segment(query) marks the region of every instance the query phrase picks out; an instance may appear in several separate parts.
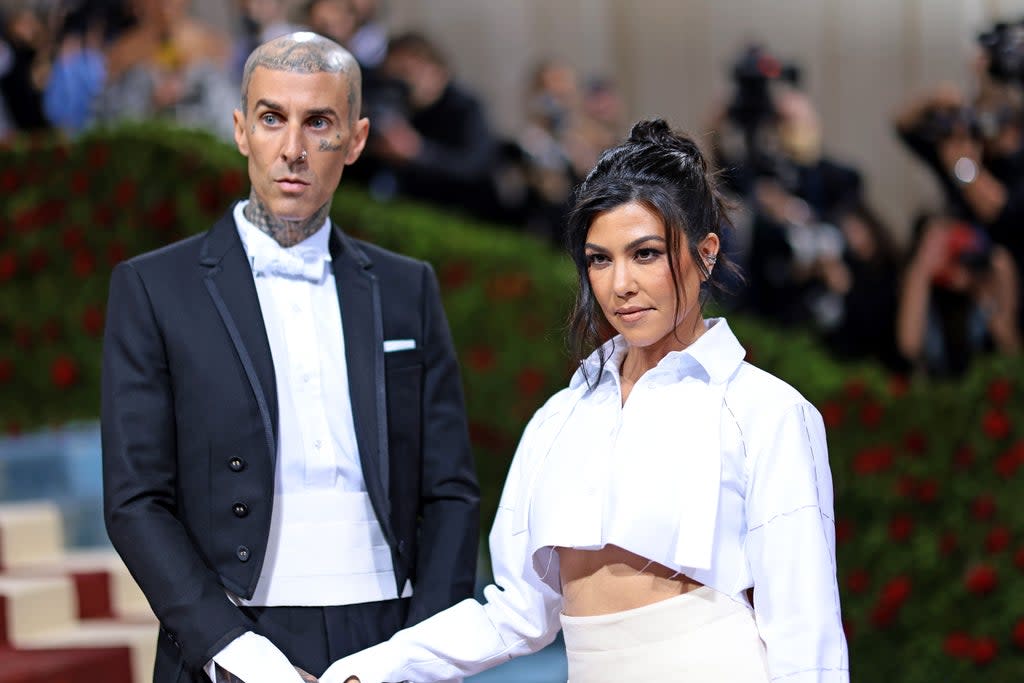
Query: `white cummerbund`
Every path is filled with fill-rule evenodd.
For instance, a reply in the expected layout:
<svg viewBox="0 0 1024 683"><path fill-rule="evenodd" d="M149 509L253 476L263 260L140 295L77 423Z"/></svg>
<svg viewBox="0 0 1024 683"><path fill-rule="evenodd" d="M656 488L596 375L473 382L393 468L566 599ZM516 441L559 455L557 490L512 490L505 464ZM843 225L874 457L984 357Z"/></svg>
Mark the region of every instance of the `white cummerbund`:
<svg viewBox="0 0 1024 683"><path fill-rule="evenodd" d="M261 575L252 598L248 600L232 597L237 604L257 606L329 606L381 601L398 597L391 553L366 492L341 491L334 489L275 496L270 535ZM412 585L406 581L401 597L412 596Z"/></svg>

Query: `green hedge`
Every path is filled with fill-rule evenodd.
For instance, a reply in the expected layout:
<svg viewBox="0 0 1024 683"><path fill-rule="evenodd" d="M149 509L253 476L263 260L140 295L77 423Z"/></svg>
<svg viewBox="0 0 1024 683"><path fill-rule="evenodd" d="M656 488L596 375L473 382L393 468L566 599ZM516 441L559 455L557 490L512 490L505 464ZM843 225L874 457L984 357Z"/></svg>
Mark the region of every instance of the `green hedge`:
<svg viewBox="0 0 1024 683"><path fill-rule="evenodd" d="M733 318L731 324L748 348L748 360L792 383L821 409L827 424L836 497L839 574L855 681L935 681L1024 681L1024 508L1019 503L1024 447L1022 362L993 359L982 361L958 384L907 384L872 367L835 364L807 335L776 330L752 320ZM109 271L117 261L208 227L248 187L243 160L235 151L206 136L149 126L92 133L72 145L49 138L22 139L0 150L0 426L11 433L97 417L100 343ZM463 370L473 442L485 495L485 523L490 519L508 462L525 421L547 396L565 384L571 370L561 337L574 279L568 260L531 238L409 204L378 205L360 191L346 186L334 201L334 219L349 232L435 264Z"/></svg>

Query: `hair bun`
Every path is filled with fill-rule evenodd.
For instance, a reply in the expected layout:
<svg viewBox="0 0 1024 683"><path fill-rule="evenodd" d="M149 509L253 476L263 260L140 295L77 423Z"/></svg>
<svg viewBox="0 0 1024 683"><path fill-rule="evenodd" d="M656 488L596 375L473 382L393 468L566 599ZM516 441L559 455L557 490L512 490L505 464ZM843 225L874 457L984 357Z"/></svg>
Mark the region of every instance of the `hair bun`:
<svg viewBox="0 0 1024 683"><path fill-rule="evenodd" d="M663 144L674 139L674 135L668 124L664 119L659 118L657 119L641 120L634 124L630 132L628 142L643 143Z"/></svg>

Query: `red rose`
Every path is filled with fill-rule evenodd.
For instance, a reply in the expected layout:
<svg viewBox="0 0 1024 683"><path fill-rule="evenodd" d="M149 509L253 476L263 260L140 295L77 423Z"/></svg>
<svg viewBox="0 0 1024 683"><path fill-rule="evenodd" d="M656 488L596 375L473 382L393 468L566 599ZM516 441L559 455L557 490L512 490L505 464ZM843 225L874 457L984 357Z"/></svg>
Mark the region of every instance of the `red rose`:
<svg viewBox="0 0 1024 683"><path fill-rule="evenodd" d="M101 226L108 227L114 222L114 211L109 204L101 204L94 207L92 215L92 220L93 224Z"/></svg>
<svg viewBox="0 0 1024 683"><path fill-rule="evenodd" d="M467 364L474 370L480 372L485 372L491 370L495 364L495 355L493 349L486 347L475 347L468 350L467 357Z"/></svg>
<svg viewBox="0 0 1024 683"><path fill-rule="evenodd" d="M885 603L897 608L905 602L911 591L911 583L908 577L902 575L893 578L883 588L880 599Z"/></svg>
<svg viewBox="0 0 1024 683"><path fill-rule="evenodd" d="M1014 557L1014 563L1016 567L1022 571L1024 571L1024 547L1021 547L1015 552Z"/></svg>
<svg viewBox="0 0 1024 683"><path fill-rule="evenodd" d="M100 169L106 165L109 159L110 153L109 147L103 143L97 143L90 146L88 150L88 161L94 171Z"/></svg>
<svg viewBox="0 0 1024 683"><path fill-rule="evenodd" d="M939 552L941 556L946 557L952 554L957 548L959 544L957 536L952 532L947 532L942 535L939 544Z"/></svg>
<svg viewBox="0 0 1024 683"><path fill-rule="evenodd" d="M896 398L902 397L908 392L910 384L908 377L901 375L893 375L889 381L889 389L890 395Z"/></svg>
<svg viewBox="0 0 1024 683"><path fill-rule="evenodd" d="M0 189L9 194L15 192L19 186L19 176L16 170L12 168L7 168L0 175Z"/></svg>
<svg viewBox="0 0 1024 683"><path fill-rule="evenodd" d="M939 486L936 479L926 479L919 483L917 490L917 497L919 501L927 503L933 502L937 499Z"/></svg>
<svg viewBox="0 0 1024 683"><path fill-rule="evenodd" d="M546 376L536 368L526 367L517 375L517 384L520 394L525 397L534 397L544 388Z"/></svg>
<svg viewBox="0 0 1024 683"><path fill-rule="evenodd" d="M1015 646L1024 650L1024 619L1020 619L1015 625L1012 636L1012 640Z"/></svg>
<svg viewBox="0 0 1024 683"><path fill-rule="evenodd" d="M40 221L47 224L61 223L64 219L67 208L66 202L62 199L51 199L42 204L38 209Z"/></svg>
<svg viewBox="0 0 1024 683"><path fill-rule="evenodd" d="M0 384L9 382L13 376L13 362L8 358L0 358Z"/></svg>
<svg viewBox="0 0 1024 683"><path fill-rule="evenodd" d="M531 285L531 281L528 275L524 273L509 273L496 276L488 283L487 291L494 300L503 301L523 298L529 293Z"/></svg>
<svg viewBox="0 0 1024 683"><path fill-rule="evenodd" d="M125 256L125 248L119 241L112 241L107 248L107 260L110 266L114 266L124 260Z"/></svg>
<svg viewBox="0 0 1024 683"><path fill-rule="evenodd" d="M73 173L70 183L71 190L73 195L78 196L84 195L89 191L90 185L90 178L89 174L81 170L78 170Z"/></svg>
<svg viewBox="0 0 1024 683"><path fill-rule="evenodd" d="M448 291L460 288L468 282L471 276L471 270L469 265L463 261L453 261L446 264L440 268L439 279L442 289Z"/></svg>
<svg viewBox="0 0 1024 683"><path fill-rule="evenodd" d="M241 194L244 188L244 177L242 173L236 169L229 169L221 173L218 183L222 194L231 197Z"/></svg>
<svg viewBox="0 0 1024 683"><path fill-rule="evenodd" d="M904 439L904 447L907 452L915 455L919 455L925 452L928 446L927 439L920 430L916 429L908 433Z"/></svg>
<svg viewBox="0 0 1024 683"><path fill-rule="evenodd" d="M73 256L72 265L74 272L81 278L86 278L93 274L96 265L95 258L91 252L83 248L76 251Z"/></svg>
<svg viewBox="0 0 1024 683"><path fill-rule="evenodd" d="M854 531L853 523L846 519L838 519L835 523L835 530L836 542L840 545L852 539Z"/></svg>
<svg viewBox="0 0 1024 683"><path fill-rule="evenodd" d="M860 412L860 420L863 426L870 428L877 427L881 421L883 416L883 409L881 405L875 402L865 403Z"/></svg>
<svg viewBox="0 0 1024 683"><path fill-rule="evenodd" d="M1010 420L1005 413L998 409L992 409L987 411L983 418L983 430L987 436L993 439L1002 439L1008 436L1010 432L1011 426Z"/></svg>
<svg viewBox="0 0 1024 683"><path fill-rule="evenodd" d="M965 584L968 591L972 593L984 595L992 592L998 586L998 577L994 568L986 564L980 564L968 570L965 579Z"/></svg>
<svg viewBox="0 0 1024 683"><path fill-rule="evenodd" d="M83 329L90 335L97 336L101 333L103 329L104 317L102 311L98 308L94 306L88 306L83 312L81 321Z"/></svg>
<svg viewBox="0 0 1024 683"><path fill-rule="evenodd" d="M137 195L137 184L130 178L123 178L116 186L114 190L114 200L117 205L123 208L134 201Z"/></svg>
<svg viewBox="0 0 1024 683"><path fill-rule="evenodd" d="M73 250L79 248L84 242L84 234L80 227L72 226L65 229L62 233L61 237L64 248L68 250Z"/></svg>
<svg viewBox="0 0 1024 683"><path fill-rule="evenodd" d="M470 440L474 445L483 449L494 451L499 451L503 449L505 441L495 429L483 423L471 420L468 425L468 429Z"/></svg>
<svg viewBox="0 0 1024 683"><path fill-rule="evenodd" d="M207 181L200 181L196 188L197 202L202 211L208 214L216 213L222 211L222 203L221 196L214 185Z"/></svg>
<svg viewBox="0 0 1024 683"><path fill-rule="evenodd" d="M989 400L994 404L998 406L1004 405L1010 396L1012 386L1009 380L1005 378L996 378L989 384L987 392Z"/></svg>
<svg viewBox="0 0 1024 683"><path fill-rule="evenodd" d="M0 253L0 281L7 281L13 278L17 271L17 260L15 255L11 250L6 250Z"/></svg>
<svg viewBox="0 0 1024 683"><path fill-rule="evenodd" d="M871 474L885 471L889 469L893 460L893 453L891 448L886 446L878 446L878 447L863 449L854 456L853 467L856 474Z"/></svg>
<svg viewBox="0 0 1024 683"><path fill-rule="evenodd" d="M45 341L52 342L59 340L63 335L62 326L58 320L52 318L45 321L41 327L40 334Z"/></svg>
<svg viewBox="0 0 1024 683"><path fill-rule="evenodd" d="M857 594L865 592L869 586L870 581L867 572L862 569L857 569L850 573L847 579L847 586L850 592Z"/></svg>
<svg viewBox="0 0 1024 683"><path fill-rule="evenodd" d="M995 513L996 507L994 499L990 495L984 494L977 497L972 503L972 513L975 518L982 521L986 521L992 518Z"/></svg>
<svg viewBox="0 0 1024 683"><path fill-rule="evenodd" d="M975 455L973 449L970 447L965 445L959 447L954 453L953 459L955 464L958 468L965 469L970 468L974 461Z"/></svg>
<svg viewBox="0 0 1024 683"><path fill-rule="evenodd" d="M861 378L852 378L845 383L844 392L848 398L856 400L864 397L866 393L866 384Z"/></svg>
<svg viewBox="0 0 1024 683"><path fill-rule="evenodd" d="M971 655L974 649L974 641L968 634L961 632L954 632L947 635L944 644L944 650L949 656L957 658L966 658Z"/></svg>
<svg viewBox="0 0 1024 683"><path fill-rule="evenodd" d="M177 213L175 204L168 200L162 200L153 206L148 213L147 219L152 224L154 228L160 231L165 232L172 230L175 226L177 222Z"/></svg>
<svg viewBox="0 0 1024 683"><path fill-rule="evenodd" d="M69 387L75 382L78 376L78 368L74 360L67 356L60 356L54 360L51 369L51 378L54 385L61 389Z"/></svg>
<svg viewBox="0 0 1024 683"><path fill-rule="evenodd" d="M890 522L889 529L889 535L892 540L899 542L905 541L911 534L914 526L913 521L909 516L903 515L899 515Z"/></svg>
<svg viewBox="0 0 1024 683"><path fill-rule="evenodd" d="M42 247L35 247L29 255L28 260L28 268L33 274L37 274L43 271L49 263L49 253Z"/></svg>
<svg viewBox="0 0 1024 683"><path fill-rule="evenodd" d="M994 659L998 651L998 646L994 639L989 637L978 639L974 642L971 657L976 664L981 665L986 665Z"/></svg>
<svg viewBox="0 0 1024 683"><path fill-rule="evenodd" d="M870 615L870 619L873 625L877 628L885 628L891 625L895 618L897 613L897 607L880 600L873 608Z"/></svg>
<svg viewBox="0 0 1024 683"><path fill-rule="evenodd" d="M917 487L916 482L911 476L903 475L897 480L895 488L898 496L904 498L913 495Z"/></svg>
<svg viewBox="0 0 1024 683"><path fill-rule="evenodd" d="M821 412L824 424L827 429L838 428L842 423L844 416L844 410L842 405L834 401L829 401L821 406Z"/></svg>
<svg viewBox="0 0 1024 683"><path fill-rule="evenodd" d="M31 347L34 341L34 336L30 327L26 325L20 325L15 328L14 335L15 344L23 349L27 349Z"/></svg>
<svg viewBox="0 0 1024 683"><path fill-rule="evenodd" d="M994 466L997 473L1004 478L1010 478L1015 474L1021 463L1016 453L1008 452L997 457Z"/></svg>
<svg viewBox="0 0 1024 683"><path fill-rule="evenodd" d="M990 553L997 553L1006 549L1010 542L1010 533L1007 528L1000 526L992 529L986 537L985 544L986 550Z"/></svg>

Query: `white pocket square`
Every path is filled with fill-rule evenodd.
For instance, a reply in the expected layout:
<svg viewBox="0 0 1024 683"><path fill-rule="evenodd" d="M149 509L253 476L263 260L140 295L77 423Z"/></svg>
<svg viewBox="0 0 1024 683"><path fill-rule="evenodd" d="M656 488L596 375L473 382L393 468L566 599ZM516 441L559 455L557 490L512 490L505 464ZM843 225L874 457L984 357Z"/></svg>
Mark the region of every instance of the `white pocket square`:
<svg viewBox="0 0 1024 683"><path fill-rule="evenodd" d="M385 340L383 343L383 349L385 353L407 350L411 350L416 348L416 341L413 339L397 339L393 340Z"/></svg>

